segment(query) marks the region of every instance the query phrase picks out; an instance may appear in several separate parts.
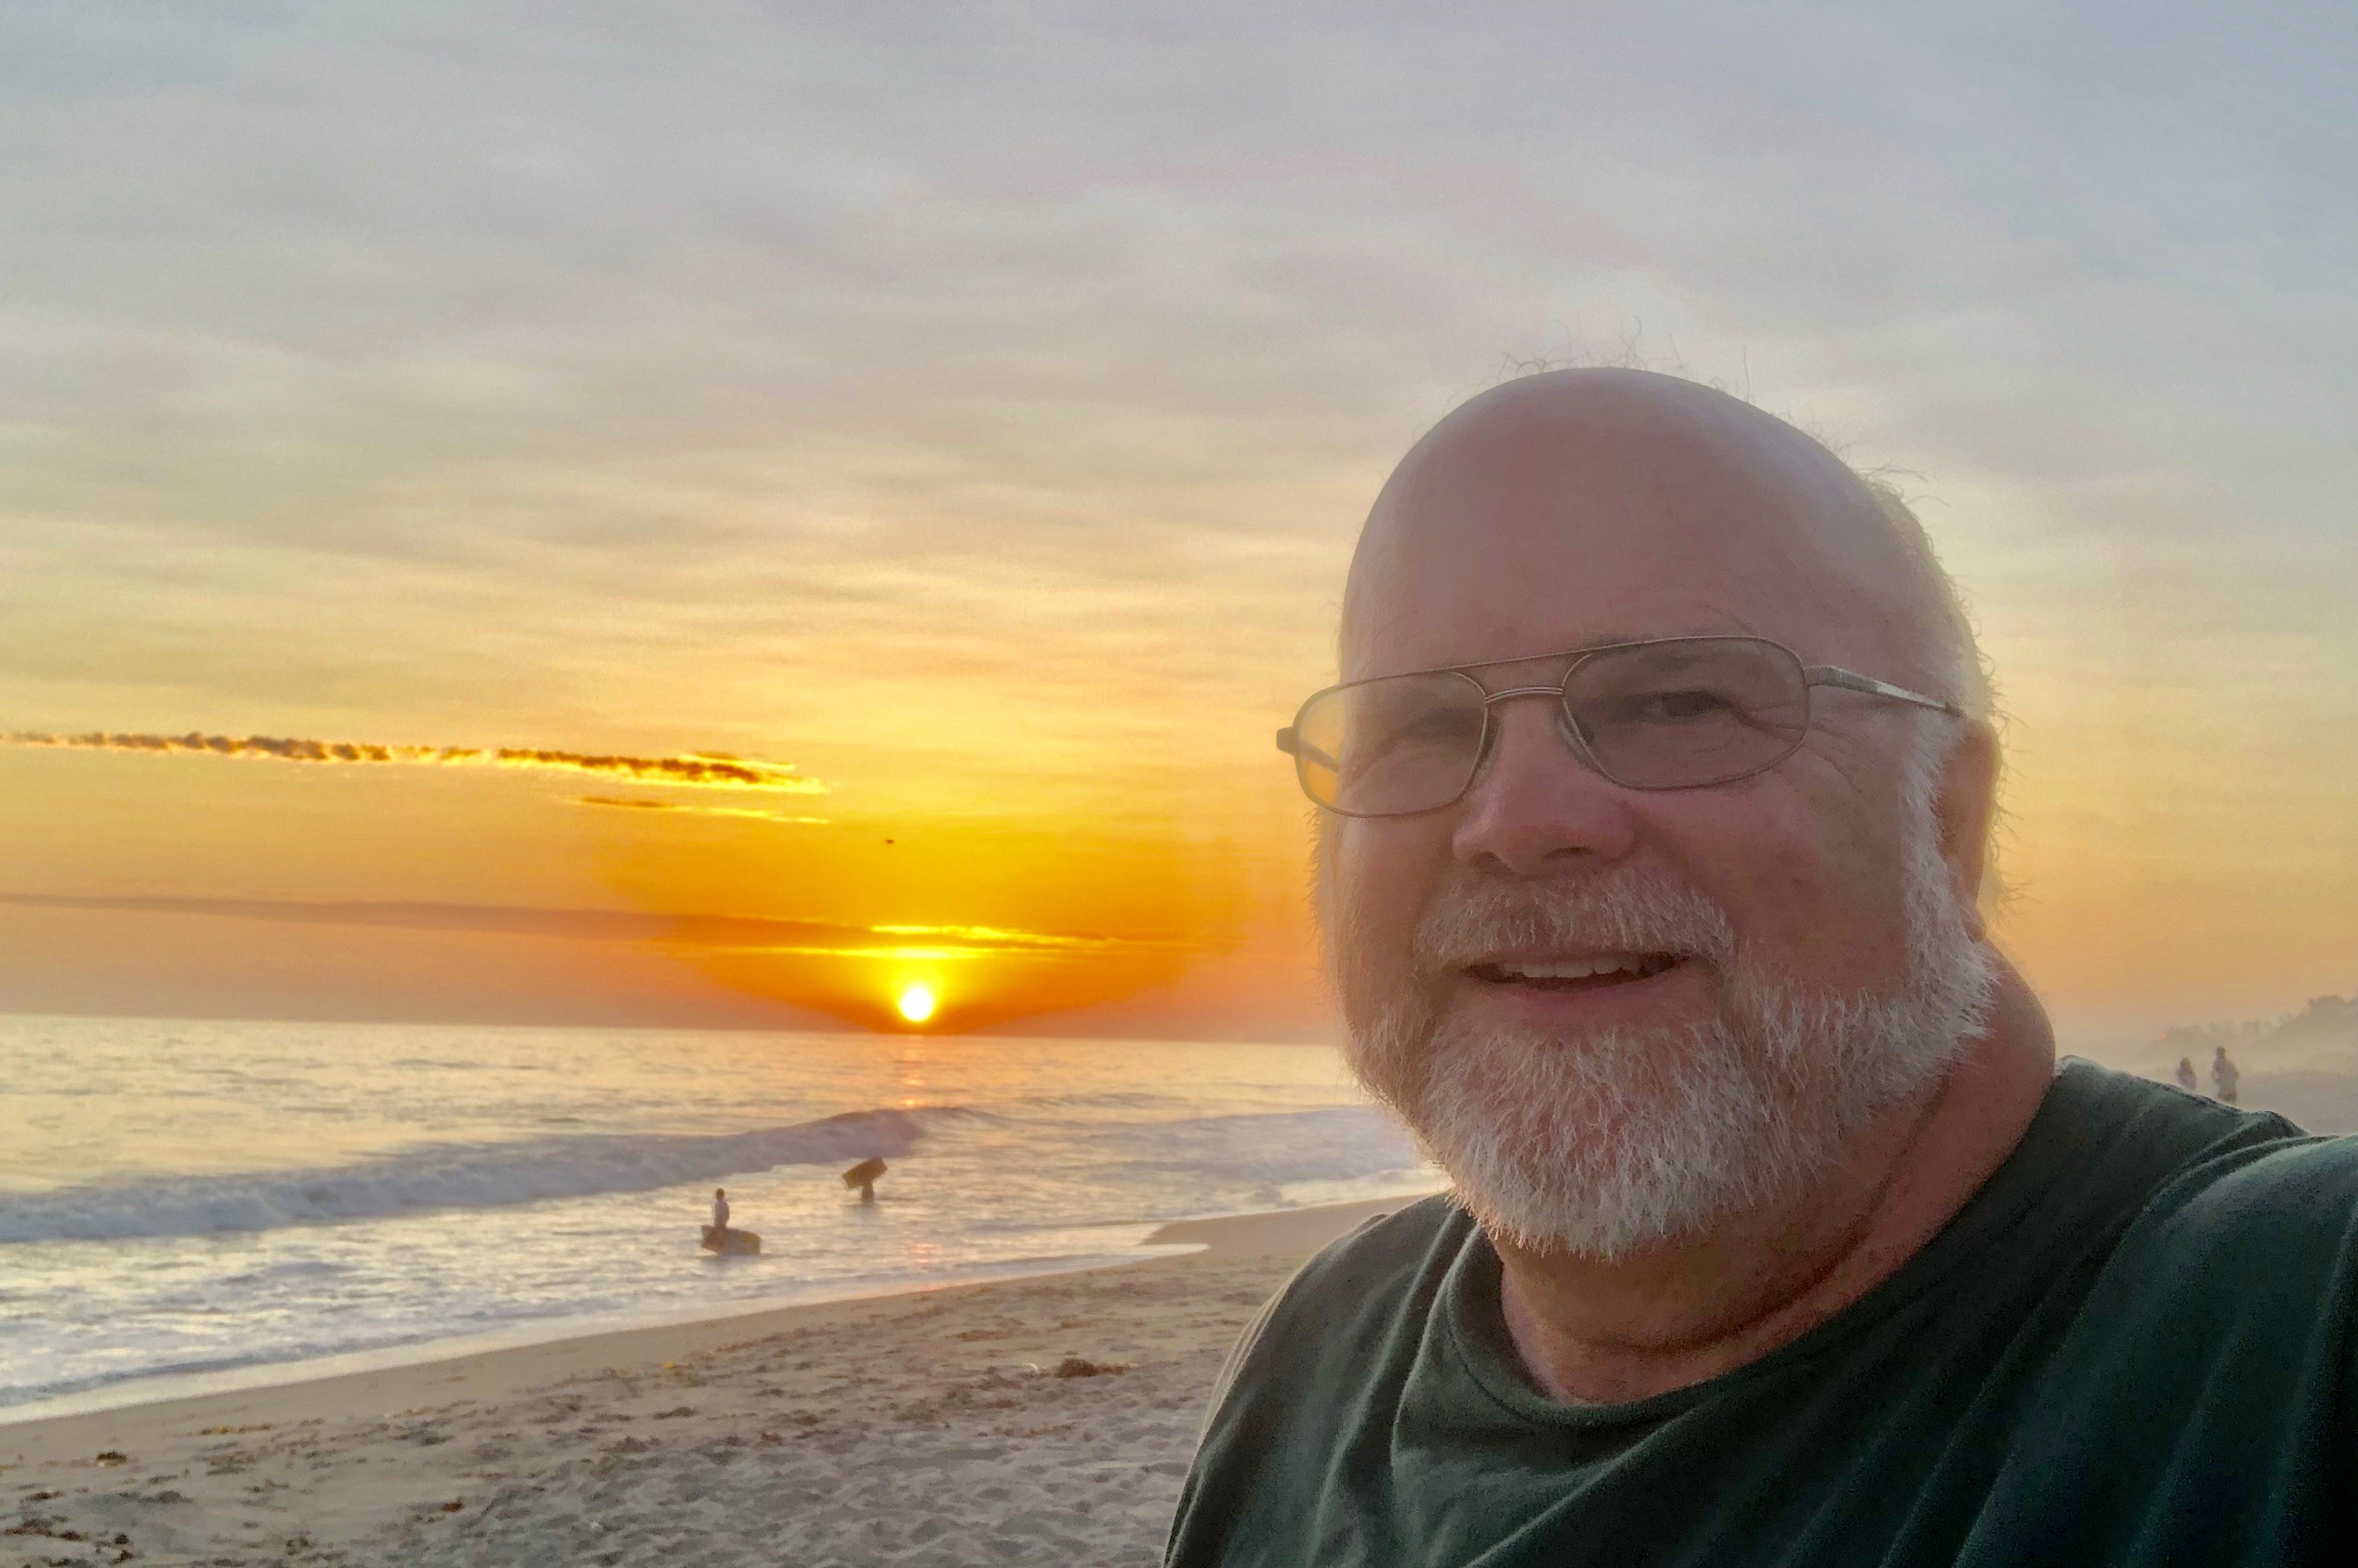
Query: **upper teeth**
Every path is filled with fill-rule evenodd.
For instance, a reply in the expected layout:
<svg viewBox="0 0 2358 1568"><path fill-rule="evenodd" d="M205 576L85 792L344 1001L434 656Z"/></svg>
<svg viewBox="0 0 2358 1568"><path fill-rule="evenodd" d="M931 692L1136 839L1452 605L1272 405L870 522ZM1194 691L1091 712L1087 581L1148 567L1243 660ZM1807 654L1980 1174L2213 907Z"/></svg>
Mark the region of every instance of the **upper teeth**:
<svg viewBox="0 0 2358 1568"><path fill-rule="evenodd" d="M1599 957L1595 959L1541 962L1501 961L1495 967L1509 977L1543 979L1588 978L1595 975L1623 971L1637 971L1646 967L1646 960L1638 955Z"/></svg>

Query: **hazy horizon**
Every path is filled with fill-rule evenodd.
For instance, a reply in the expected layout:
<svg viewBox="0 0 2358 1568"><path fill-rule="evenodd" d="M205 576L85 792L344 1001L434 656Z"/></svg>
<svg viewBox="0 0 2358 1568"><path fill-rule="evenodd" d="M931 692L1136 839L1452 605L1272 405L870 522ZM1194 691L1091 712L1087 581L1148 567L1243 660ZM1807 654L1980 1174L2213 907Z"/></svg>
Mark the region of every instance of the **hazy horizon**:
<svg viewBox="0 0 2358 1568"><path fill-rule="evenodd" d="M113 1020L162 1022L403 1026L684 1033L873 1034L882 1041L933 1038L986 1043L1021 1040L1293 1045L1332 1050L1343 1044L1340 1021L1295 1032L1153 1033L1130 1010L1086 1007L950 1032L903 1022L866 1023L827 1017L781 1022L756 1000L731 1011L724 1002L701 1015L669 1002L665 1011L632 1014L596 998L577 998L552 1007L536 1003L494 1015L436 1009L437 998L412 1011L324 1011L287 1002L235 1009L162 1012L111 1008L0 1009L0 1017ZM2303 1008L2346 1000L2330 993L2264 1014L2206 1018L2057 1018L2058 1054L2084 1056L2123 1069L2160 1076L2187 1047L2177 1033L2213 1030L2200 1045L2204 1062L2212 1044L2223 1040L2251 1068L2260 1071L2342 1071L2358 1077L2358 1028L2327 1038L2277 1039L2280 1027L2300 1020Z"/></svg>

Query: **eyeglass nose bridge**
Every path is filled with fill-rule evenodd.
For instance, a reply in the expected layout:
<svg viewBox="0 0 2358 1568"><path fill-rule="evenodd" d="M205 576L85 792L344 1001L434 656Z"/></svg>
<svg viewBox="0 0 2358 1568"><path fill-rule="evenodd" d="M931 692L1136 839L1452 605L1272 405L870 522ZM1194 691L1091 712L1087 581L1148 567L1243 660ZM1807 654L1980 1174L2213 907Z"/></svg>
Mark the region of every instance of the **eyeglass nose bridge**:
<svg viewBox="0 0 2358 1568"><path fill-rule="evenodd" d="M1498 730L1490 712L1499 703L1524 697L1547 697L1556 703L1557 728L1580 766L1602 778L1612 778L1597 762L1572 713L1568 703L1570 674L1561 685L1519 686L1485 693L1482 704L1484 716L1483 730L1477 758L1459 797L1473 790L1487 769L1496 752Z"/></svg>

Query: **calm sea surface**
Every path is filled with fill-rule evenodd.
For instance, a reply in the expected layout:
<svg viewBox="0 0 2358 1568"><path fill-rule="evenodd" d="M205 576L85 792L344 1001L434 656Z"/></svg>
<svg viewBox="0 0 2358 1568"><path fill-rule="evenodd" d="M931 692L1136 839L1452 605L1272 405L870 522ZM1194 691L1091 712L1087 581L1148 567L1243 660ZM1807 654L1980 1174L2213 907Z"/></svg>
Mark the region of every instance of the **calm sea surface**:
<svg viewBox="0 0 2358 1568"><path fill-rule="evenodd" d="M70 1395L90 1403L137 1397L163 1375L215 1374L499 1334L555 1335L607 1323L1046 1269L1123 1254L1166 1219L1429 1191L1439 1178L1356 1089L1331 1050L1303 1046L391 1025L255 1023L0 1016L0 1413ZM696 1247L714 1184L730 1188L735 1224L763 1235L760 1259L712 1260ZM858 1205L838 1173L871 1153L891 1162L873 1207Z"/></svg>

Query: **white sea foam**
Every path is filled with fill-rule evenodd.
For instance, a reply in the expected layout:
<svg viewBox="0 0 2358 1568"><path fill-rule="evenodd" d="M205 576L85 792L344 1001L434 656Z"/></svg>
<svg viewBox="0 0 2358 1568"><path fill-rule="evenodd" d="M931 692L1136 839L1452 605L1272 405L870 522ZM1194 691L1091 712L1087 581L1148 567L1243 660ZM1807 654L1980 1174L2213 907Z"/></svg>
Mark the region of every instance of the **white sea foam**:
<svg viewBox="0 0 2358 1568"><path fill-rule="evenodd" d="M798 1164L829 1164L907 1155L928 1126L962 1114L955 1108L853 1111L792 1125L721 1135L582 1134L490 1144L429 1144L352 1165L251 1173L187 1175L22 1195L0 1200L0 1244L59 1240L114 1240L243 1232L439 1211L485 1209L609 1194L644 1192Z"/></svg>

